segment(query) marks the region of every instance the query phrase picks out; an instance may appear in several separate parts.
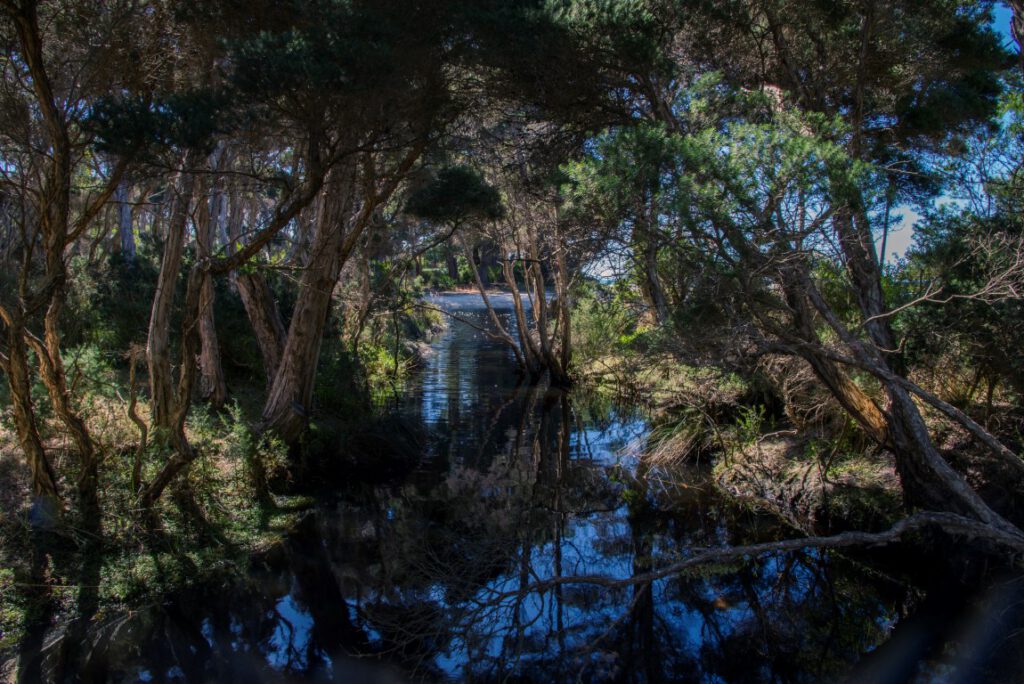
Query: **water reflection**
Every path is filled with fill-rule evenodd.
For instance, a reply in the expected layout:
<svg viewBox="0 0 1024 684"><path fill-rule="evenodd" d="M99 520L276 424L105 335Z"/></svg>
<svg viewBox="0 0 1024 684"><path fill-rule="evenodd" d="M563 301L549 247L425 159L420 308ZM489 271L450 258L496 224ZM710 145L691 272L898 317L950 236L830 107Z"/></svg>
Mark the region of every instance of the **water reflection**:
<svg viewBox="0 0 1024 684"><path fill-rule="evenodd" d="M782 533L772 522L718 500L700 472L646 473L632 456L648 429L644 420L606 406L582 404L561 393L515 383L509 351L473 327L488 324L475 296L444 297L442 301L468 323L452 323L400 411L425 423L433 438L421 466L400 484L359 487L319 507L282 546L260 559L248 580L229 587L203 588L177 596L163 606L121 618L96 629L77 672L86 680L170 681L391 681L460 679L471 681L697 681L720 682L813 681L832 679L884 639L904 597L904 589L842 557L813 552L774 555L650 583L629 581L654 567L686 555L690 547L769 540ZM621 583L564 582L559 579L584 576L616 577ZM49 653L45 672L67 674Z"/></svg>

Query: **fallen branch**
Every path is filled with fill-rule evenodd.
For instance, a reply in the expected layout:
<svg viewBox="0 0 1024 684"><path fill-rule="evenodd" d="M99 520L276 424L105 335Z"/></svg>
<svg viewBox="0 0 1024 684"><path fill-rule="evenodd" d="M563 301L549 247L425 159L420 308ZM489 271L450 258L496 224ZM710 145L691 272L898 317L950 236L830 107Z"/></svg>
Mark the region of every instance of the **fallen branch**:
<svg viewBox="0 0 1024 684"><path fill-rule="evenodd" d="M921 512L900 520L886 531L875 533L852 531L830 536L813 536L749 545L699 549L690 557L646 573L619 579L601 575L562 576L536 582L526 589L532 592L542 592L559 585L588 584L614 589L650 583L676 575L687 569L702 565L752 558L766 553L789 552L812 548L837 548L855 546L879 546L895 542L907 534L934 526L948 533L989 541L1004 547L1009 552L1024 553L1024 537L957 514L940 512ZM498 600L516 596L521 590L499 594Z"/></svg>

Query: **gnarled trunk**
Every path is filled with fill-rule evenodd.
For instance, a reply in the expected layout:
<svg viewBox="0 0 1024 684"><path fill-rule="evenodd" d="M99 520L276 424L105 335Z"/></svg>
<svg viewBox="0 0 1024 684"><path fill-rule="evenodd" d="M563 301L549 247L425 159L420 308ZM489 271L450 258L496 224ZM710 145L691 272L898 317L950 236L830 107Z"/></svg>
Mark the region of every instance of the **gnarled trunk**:
<svg viewBox="0 0 1024 684"><path fill-rule="evenodd" d="M35 412L31 396L31 376L27 358L27 351L24 340L24 327L13 321L8 324L8 345L7 356L3 361L3 370L7 378L11 394L13 415L17 437L31 474L31 483L33 495L55 502L59 500L59 492L55 474L49 461L38 432Z"/></svg>
<svg viewBox="0 0 1024 684"><path fill-rule="evenodd" d="M342 269L377 210L389 200L404 177L426 147L426 139L420 139L413 143L391 170L380 173L371 154L358 162L353 157L344 160L330 170L320 191L320 203L311 253L300 283L299 294L289 327L279 366L265 403L261 421L263 429L273 431L287 442L294 442L306 427L311 408L315 377L323 334L329 314L333 291ZM367 183L359 184L359 164L366 164ZM379 186L373 180L383 178Z"/></svg>

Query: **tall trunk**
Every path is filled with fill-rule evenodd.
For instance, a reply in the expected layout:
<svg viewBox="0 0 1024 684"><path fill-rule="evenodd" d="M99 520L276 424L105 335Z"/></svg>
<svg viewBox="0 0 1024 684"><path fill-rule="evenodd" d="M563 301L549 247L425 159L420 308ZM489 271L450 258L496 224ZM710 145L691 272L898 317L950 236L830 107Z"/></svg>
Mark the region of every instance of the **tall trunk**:
<svg viewBox="0 0 1024 684"><path fill-rule="evenodd" d="M263 361L267 387L271 386L280 364L286 338L286 330L272 292L265 279L259 273L237 273L236 278L236 286L256 338Z"/></svg>
<svg viewBox="0 0 1024 684"><path fill-rule="evenodd" d="M882 382L886 390L888 405L885 412L888 431L905 495L909 503L936 510L952 510L984 519L991 511L949 466L938 453L918 408L905 389L891 382ZM851 344L853 351L863 360L875 363L887 372L902 375L903 366L893 334L881 285L881 270L871 237L870 224L862 211L840 212L834 220L848 271L856 293L861 316L871 345Z"/></svg>
<svg viewBox="0 0 1024 684"><path fill-rule="evenodd" d="M117 206L119 243L122 259L129 264L134 264L136 259L136 246L132 218L132 207L129 201L129 187L127 182L123 180L117 187L115 195L115 201Z"/></svg>
<svg viewBox="0 0 1024 684"><path fill-rule="evenodd" d="M841 247L845 258L847 270L853 283L860 310L865 321L864 327L877 350L897 372L901 372L903 366L891 326L882 285L882 274L880 262L876 252L869 220L862 210L850 213L840 212L835 219Z"/></svg>
<svg viewBox="0 0 1024 684"><path fill-rule="evenodd" d="M643 199L636 207L637 217L635 224L633 246L637 265L641 272L641 291L657 325L664 325L670 319L668 302L660 276L658 260L659 252L659 242L656 234L657 218L657 208L654 197L645 193Z"/></svg>
<svg viewBox="0 0 1024 684"><path fill-rule="evenodd" d="M272 292L265 279L260 273L252 271L232 271L230 275L245 310L261 353L267 388L271 386L279 365L286 337L285 327ZM226 222L227 240L227 252L232 255L242 244L242 232L244 205L242 199L236 194L231 198L229 215ZM299 222L304 219L300 215Z"/></svg>
<svg viewBox="0 0 1024 684"><path fill-rule="evenodd" d="M149 508L158 500L165 488L196 458L197 453L188 441L185 431L185 424L190 405L196 370L195 359L199 352L200 344L198 331L199 302L202 278L206 277L201 266L197 266L190 272L187 283L181 339L180 374L177 390L172 395L165 419L166 423L157 427L163 428L161 440L174 451L150 482L141 489L139 496L140 505L144 508Z"/></svg>
<svg viewBox="0 0 1024 684"><path fill-rule="evenodd" d="M198 329L200 338L200 352L198 361L200 373L200 396L216 409L223 407L227 397L227 391L215 322L215 293L212 275L204 268L199 295ZM214 252L215 232L214 216L219 216L219 200L213 192L208 203L201 200L204 193L200 193L200 203L197 211L196 224L196 250L198 261L202 263L210 258Z"/></svg>
<svg viewBox="0 0 1024 684"><path fill-rule="evenodd" d="M46 302L43 340L35 339L27 329L23 315L10 330L20 338L10 346L8 362L19 393L28 388L20 386L28 379L25 343L31 344L39 358L40 376L46 386L54 411L68 429L79 452L80 467L77 485L80 504L90 523L98 505L96 497L96 461L92 442L84 422L72 406L63 367L58 324L66 293L67 270L65 260L70 233L71 199L72 145L64 113L58 105L45 64L36 3L24 3L12 17L45 127L50 149L38 207L39 228L45 261L46 285L38 295L39 304ZM28 394L14 399L20 406L16 411L16 420L25 422L19 431L36 478L44 491L54 489L52 472L46 473L45 459L40 462L37 450L38 434L32 435L35 430L31 404L24 402ZM116 188L108 186L85 210L80 220L84 222L96 216ZM116 183L124 170L119 164L111 180Z"/></svg>
<svg viewBox="0 0 1024 684"><path fill-rule="evenodd" d="M295 221L295 230L290 253L288 258L289 262L297 266L304 266L310 258L315 227L315 214L314 207L308 207L301 211Z"/></svg>
<svg viewBox="0 0 1024 684"><path fill-rule="evenodd" d="M559 368L562 384L567 385L571 383L569 373L572 357L571 304L570 300L568 266L565 256L566 246L560 241L556 248L556 285L558 329L560 335Z"/></svg>
<svg viewBox="0 0 1024 684"><path fill-rule="evenodd" d="M332 170L321 191L310 258L300 281L298 296L279 363L263 411L263 425L286 441L294 441L304 429L311 409L315 376L323 334L329 314L333 291L354 241L347 239L349 231L359 230L351 222L355 201L356 182L354 165L350 163Z"/></svg>
<svg viewBox="0 0 1024 684"><path fill-rule="evenodd" d="M174 184L174 193L160 270L152 306L147 339L147 361L149 368L150 389L153 425L159 431L165 433L158 439L167 439L166 431L173 429L174 387L170 351L171 314L173 307L176 285L180 270L186 237L188 212L194 189L194 176L189 169L192 158L191 152L183 156L183 170L178 173Z"/></svg>

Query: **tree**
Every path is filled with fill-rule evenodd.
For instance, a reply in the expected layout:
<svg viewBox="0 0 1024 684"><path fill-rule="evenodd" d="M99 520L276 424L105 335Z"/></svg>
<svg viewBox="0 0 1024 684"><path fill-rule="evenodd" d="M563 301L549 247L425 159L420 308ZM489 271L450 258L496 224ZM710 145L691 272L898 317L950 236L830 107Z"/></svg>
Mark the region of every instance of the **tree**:
<svg viewBox="0 0 1024 684"><path fill-rule="evenodd" d="M54 4L26 0L1 4L4 40L5 130L3 157L9 163L3 179L10 197L15 198L22 260L16 286L0 305L0 316L6 328L8 349L0 357L11 390L19 439L32 472L34 494L52 499L57 497L56 478L39 437L37 419L29 392L31 381L28 348L37 356L39 377L47 388L49 401L74 442L78 460L76 488L80 509L91 520L97 511L98 457L86 424L76 408L69 389L62 355L60 321L68 290L68 249L80 240L114 194L133 159L134 149L127 144L111 162L90 163L89 153L96 137L88 121L91 103L102 93L133 86L145 75L145 67L130 60L130 46L136 42L123 31L128 24L159 26L164 17L157 11L146 15L137 8L113 3L108 7L88 3ZM41 323L40 335L30 329ZM87 68L69 68L73 63Z"/></svg>

